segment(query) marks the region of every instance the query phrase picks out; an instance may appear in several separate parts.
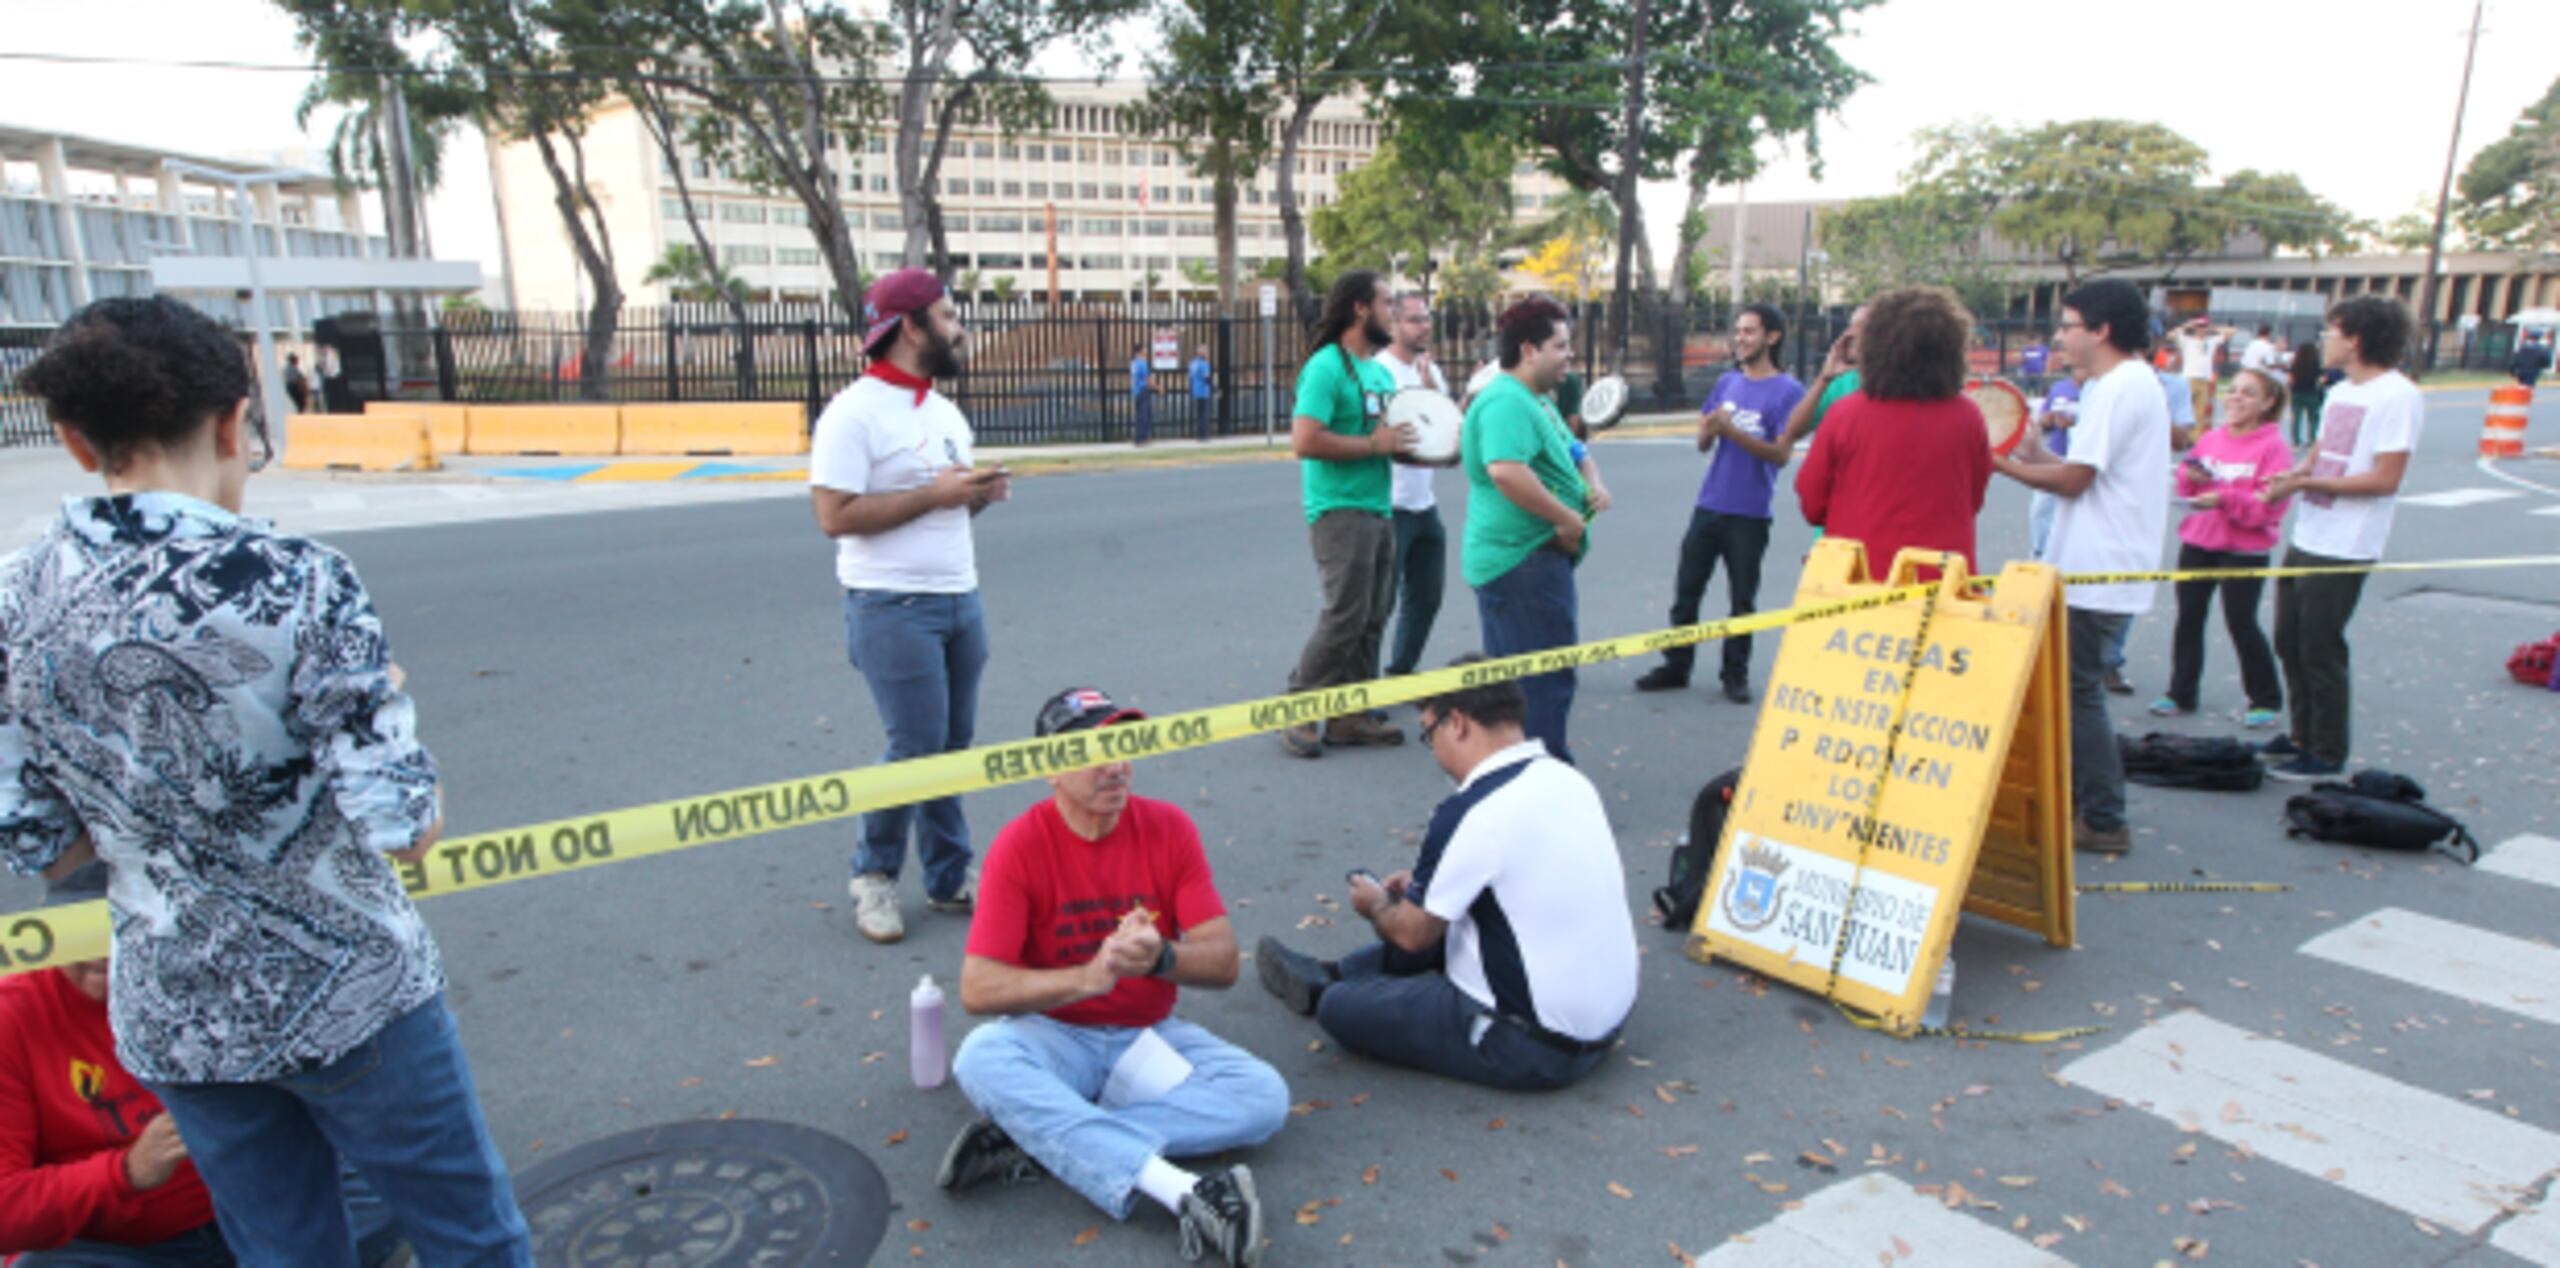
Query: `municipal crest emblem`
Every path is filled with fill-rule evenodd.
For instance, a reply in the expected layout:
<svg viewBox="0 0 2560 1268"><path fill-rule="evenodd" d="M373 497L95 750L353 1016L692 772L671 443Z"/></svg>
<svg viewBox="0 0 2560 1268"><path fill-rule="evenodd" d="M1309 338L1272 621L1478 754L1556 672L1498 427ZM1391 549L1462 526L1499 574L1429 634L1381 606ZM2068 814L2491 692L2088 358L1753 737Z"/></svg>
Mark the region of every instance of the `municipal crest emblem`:
<svg viewBox="0 0 2560 1268"><path fill-rule="evenodd" d="M1754 837L1744 844L1738 866L1728 871L1728 881L1721 901L1726 919L1740 932L1755 933L1774 922L1782 908L1785 887L1782 878L1792 865L1782 853Z"/></svg>

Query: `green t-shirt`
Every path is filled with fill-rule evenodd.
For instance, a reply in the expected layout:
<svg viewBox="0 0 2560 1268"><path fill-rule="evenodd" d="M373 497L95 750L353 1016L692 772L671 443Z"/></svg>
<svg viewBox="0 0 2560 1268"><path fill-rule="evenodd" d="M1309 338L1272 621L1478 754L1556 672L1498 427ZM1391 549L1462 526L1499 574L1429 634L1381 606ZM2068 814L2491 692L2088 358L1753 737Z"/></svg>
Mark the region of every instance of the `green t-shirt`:
<svg viewBox="0 0 2560 1268"><path fill-rule="evenodd" d="M1328 430L1354 438L1371 435L1381 423L1388 398L1397 390L1392 373L1373 359L1354 358L1338 345L1329 345L1310 358L1298 376L1293 414L1318 419ZM1391 460L1383 455L1350 460L1302 459L1302 483L1305 514L1310 525L1328 511L1348 509L1388 516L1391 512Z"/></svg>
<svg viewBox="0 0 2560 1268"><path fill-rule="evenodd" d="M1461 458L1469 486L1469 500L1462 544L1462 575L1470 586L1482 586L1500 577L1555 539L1554 526L1514 504L1492 481L1488 464L1507 461L1524 463L1561 503L1588 516L1588 490L1570 452L1572 439L1555 405L1505 372L1470 402L1461 434ZM1587 530L1575 562L1589 551Z"/></svg>
<svg viewBox="0 0 2560 1268"><path fill-rule="evenodd" d="M1580 375L1569 370L1560 381L1554 393L1556 410L1560 417L1569 420L1580 413L1585 393L1585 387Z"/></svg>
<svg viewBox="0 0 2560 1268"><path fill-rule="evenodd" d="M1860 372L1853 367L1833 381L1819 399L1812 416L1812 424L1808 431L1816 430L1836 402L1859 389L1861 382Z"/></svg>

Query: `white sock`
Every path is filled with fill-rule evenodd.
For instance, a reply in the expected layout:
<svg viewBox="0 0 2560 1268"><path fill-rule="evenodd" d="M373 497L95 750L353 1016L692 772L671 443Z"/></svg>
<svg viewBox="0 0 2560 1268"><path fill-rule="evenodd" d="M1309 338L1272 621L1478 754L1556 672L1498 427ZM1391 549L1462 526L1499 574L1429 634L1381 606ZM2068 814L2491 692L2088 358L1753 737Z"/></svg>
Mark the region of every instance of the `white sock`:
<svg viewBox="0 0 2560 1268"><path fill-rule="evenodd" d="M1144 1164L1136 1180L1136 1187L1179 1217L1183 1198L1191 1193L1198 1180L1196 1175L1170 1163L1160 1156L1152 1156Z"/></svg>

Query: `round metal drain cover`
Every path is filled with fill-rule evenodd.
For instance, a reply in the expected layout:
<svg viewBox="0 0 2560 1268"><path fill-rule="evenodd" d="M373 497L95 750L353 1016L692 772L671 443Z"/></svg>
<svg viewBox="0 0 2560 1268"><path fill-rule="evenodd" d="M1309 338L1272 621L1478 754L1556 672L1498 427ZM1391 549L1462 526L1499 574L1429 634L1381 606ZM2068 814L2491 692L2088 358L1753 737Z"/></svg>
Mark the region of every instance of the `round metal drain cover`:
<svg viewBox="0 0 2560 1268"><path fill-rule="evenodd" d="M532 1232L535 1261L546 1268L763 1268L866 1263L885 1235L890 1201L886 1180L874 1164L852 1144L810 1128L773 1120L688 1121L629 1132L579 1146L526 1171L516 1179L517 1195Z"/></svg>

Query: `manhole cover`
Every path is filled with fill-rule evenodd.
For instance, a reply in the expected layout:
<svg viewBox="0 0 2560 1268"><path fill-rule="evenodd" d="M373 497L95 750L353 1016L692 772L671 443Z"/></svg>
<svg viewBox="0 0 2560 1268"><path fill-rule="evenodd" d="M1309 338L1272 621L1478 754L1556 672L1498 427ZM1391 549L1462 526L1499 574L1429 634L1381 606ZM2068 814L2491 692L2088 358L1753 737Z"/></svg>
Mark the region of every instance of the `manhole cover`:
<svg viewBox="0 0 2560 1268"><path fill-rule="evenodd" d="M532 1232L535 1261L548 1268L767 1268L866 1263L886 1232L890 1198L885 1179L865 1154L843 1140L797 1124L755 1120L676 1122L581 1145L518 1176L517 1195Z"/></svg>

